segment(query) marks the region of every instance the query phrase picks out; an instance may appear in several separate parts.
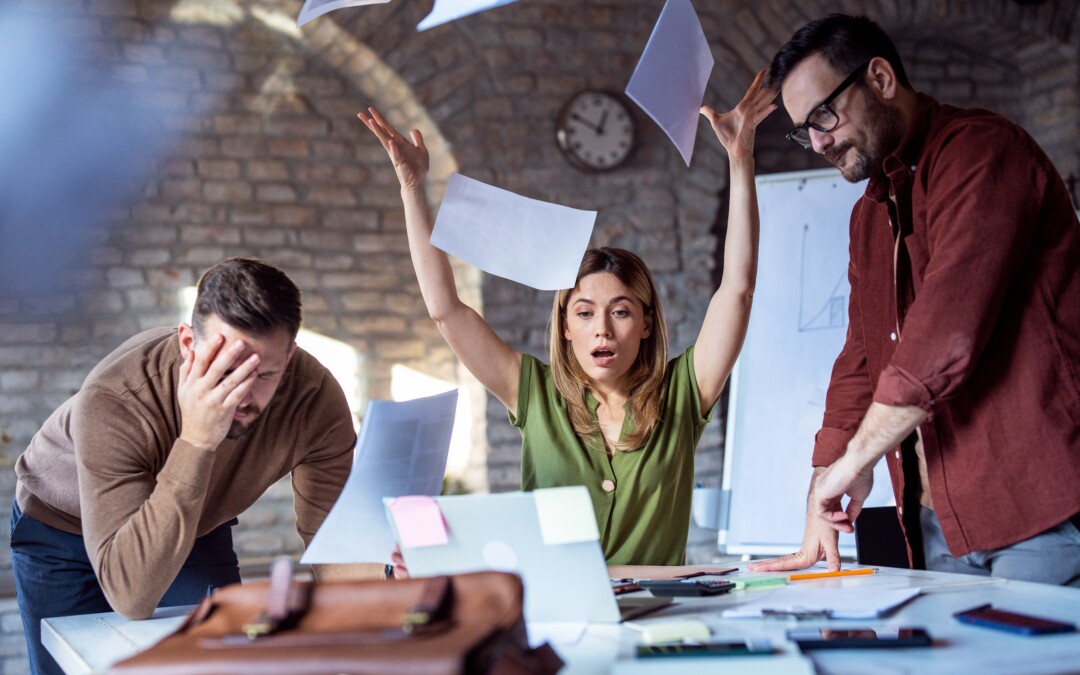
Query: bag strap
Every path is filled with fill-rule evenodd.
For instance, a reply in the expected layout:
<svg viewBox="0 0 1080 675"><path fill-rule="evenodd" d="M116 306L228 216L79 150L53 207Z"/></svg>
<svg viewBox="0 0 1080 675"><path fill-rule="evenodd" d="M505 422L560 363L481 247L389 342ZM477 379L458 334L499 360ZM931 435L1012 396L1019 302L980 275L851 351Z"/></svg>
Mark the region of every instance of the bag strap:
<svg viewBox="0 0 1080 675"><path fill-rule="evenodd" d="M292 559L287 556L280 556L271 563L269 578L269 589L266 609L252 622L244 625L243 629L248 638L252 639L273 634L292 625L307 611L310 601L310 584L301 584L296 593L292 593L294 568Z"/></svg>
<svg viewBox="0 0 1080 675"><path fill-rule="evenodd" d="M402 622L402 631L408 634L418 634L429 631L440 623L449 620L451 613L452 588L449 576L439 576L428 579L423 588L420 599L404 616Z"/></svg>

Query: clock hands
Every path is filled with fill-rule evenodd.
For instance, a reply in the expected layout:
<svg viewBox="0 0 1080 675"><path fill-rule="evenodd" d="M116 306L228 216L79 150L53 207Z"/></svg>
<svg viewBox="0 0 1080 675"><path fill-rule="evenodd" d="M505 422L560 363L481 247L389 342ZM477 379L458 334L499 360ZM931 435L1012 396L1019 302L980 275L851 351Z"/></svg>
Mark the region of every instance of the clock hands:
<svg viewBox="0 0 1080 675"><path fill-rule="evenodd" d="M571 118L589 127L598 135L603 135L604 129L608 115L608 111L605 110L600 119L599 123L592 122L591 120L587 119L576 113L571 113Z"/></svg>

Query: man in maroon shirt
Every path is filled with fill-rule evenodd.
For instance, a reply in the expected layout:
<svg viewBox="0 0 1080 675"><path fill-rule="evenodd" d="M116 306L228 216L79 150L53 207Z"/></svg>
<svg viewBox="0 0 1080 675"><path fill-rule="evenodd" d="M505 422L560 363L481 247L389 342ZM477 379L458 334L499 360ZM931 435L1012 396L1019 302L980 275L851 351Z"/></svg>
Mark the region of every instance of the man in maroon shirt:
<svg viewBox="0 0 1080 675"><path fill-rule="evenodd" d="M1061 177L1030 135L998 114L943 105L913 90L892 41L866 17L831 15L801 28L774 58L768 75L796 126L787 138L826 157L851 182L869 179L866 193L854 206L850 226L850 293L848 338L833 368L823 425L816 438L805 535L800 552L750 566L759 570L796 569L824 559L838 570L837 531L849 532L872 486L873 466L885 456L913 563L936 569L1080 586L1080 284L1080 226Z"/></svg>

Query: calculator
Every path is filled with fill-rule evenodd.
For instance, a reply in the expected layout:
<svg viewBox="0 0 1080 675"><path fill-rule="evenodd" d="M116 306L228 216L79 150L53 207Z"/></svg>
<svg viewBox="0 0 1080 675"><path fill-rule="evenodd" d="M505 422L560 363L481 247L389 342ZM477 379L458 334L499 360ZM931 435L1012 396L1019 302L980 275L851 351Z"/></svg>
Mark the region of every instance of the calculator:
<svg viewBox="0 0 1080 675"><path fill-rule="evenodd" d="M688 579L684 580L639 580L638 584L643 589L648 590L655 596L673 597L678 596L709 596L721 594L732 590L735 586L734 582L719 580Z"/></svg>

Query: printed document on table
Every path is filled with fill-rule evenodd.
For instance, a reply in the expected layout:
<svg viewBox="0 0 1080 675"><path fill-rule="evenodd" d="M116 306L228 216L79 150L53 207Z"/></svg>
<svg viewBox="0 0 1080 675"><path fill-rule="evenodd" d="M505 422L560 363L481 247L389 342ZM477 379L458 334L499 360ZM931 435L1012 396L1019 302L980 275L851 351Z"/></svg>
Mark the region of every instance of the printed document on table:
<svg viewBox="0 0 1080 675"><path fill-rule="evenodd" d="M657 123L678 149L685 162L689 167L694 146L703 97L714 60L699 20L689 0L667 0L624 93Z"/></svg>
<svg viewBox="0 0 1080 675"><path fill-rule="evenodd" d="M438 495L441 490L455 414L458 392L454 391L403 402L370 401L364 414L351 473L338 499L302 557L301 563L330 563L389 562L396 542L385 514L383 498L407 495Z"/></svg>
<svg viewBox="0 0 1080 675"><path fill-rule="evenodd" d="M391 0L306 0L303 5L297 20L297 25L300 26L317 17L329 12L340 8L360 6L374 4L385 4Z"/></svg>
<svg viewBox="0 0 1080 675"><path fill-rule="evenodd" d="M512 3L516 0L435 0L433 9L416 27L419 32L481 11Z"/></svg>
<svg viewBox="0 0 1080 675"><path fill-rule="evenodd" d="M921 593L921 588L909 588L878 590L864 586L820 588L807 588L796 585L790 585L764 595L755 595L752 601L723 610L724 618L758 618L769 615L812 615L824 612L828 618L843 619L873 619L907 602Z"/></svg>
<svg viewBox="0 0 1080 675"><path fill-rule="evenodd" d="M485 271L542 290L572 289L595 222L596 212L580 210L524 197L454 173L450 178L430 241L432 245Z"/></svg>

